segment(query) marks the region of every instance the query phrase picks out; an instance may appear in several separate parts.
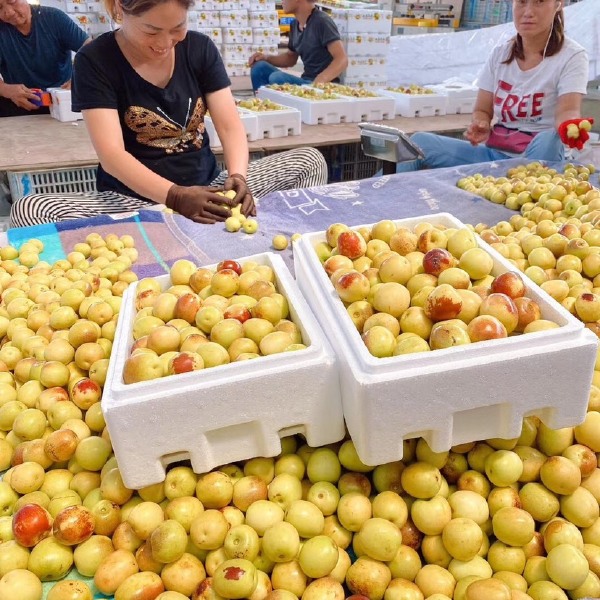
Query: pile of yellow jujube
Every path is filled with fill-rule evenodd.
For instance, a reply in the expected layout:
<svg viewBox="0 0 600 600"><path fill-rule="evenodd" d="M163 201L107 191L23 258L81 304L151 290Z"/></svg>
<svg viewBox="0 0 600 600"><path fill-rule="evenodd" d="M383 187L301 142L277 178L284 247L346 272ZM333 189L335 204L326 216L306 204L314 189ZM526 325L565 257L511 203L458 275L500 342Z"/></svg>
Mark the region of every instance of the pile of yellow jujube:
<svg viewBox="0 0 600 600"><path fill-rule="evenodd" d="M274 270L270 265L248 260L241 262L234 260L221 261L216 268L198 267L190 260L177 260L170 269L170 286L163 290L156 279L146 278L137 283L135 303L137 311L132 323L133 343L123 369L123 381L129 384L203 369L279 353L304 349L300 328L291 318L287 298L278 289Z"/></svg>
<svg viewBox="0 0 600 600"><path fill-rule="evenodd" d="M122 482L99 405L121 293L135 275L129 270L136 254L131 238L91 235L64 260L50 266L38 260L43 245L34 239L19 249L0 249L0 469L7 470L0 485L0 600L41 600L43 581L57 581L47 596L48 600L91 600L97 591L120 600L220 600L227 597L254 600L371 600L541 600L600 596L600 472L597 455L600 450L600 388L592 385L586 419L579 427L551 431L535 417L526 417L519 439L472 442L436 454L423 439L404 441L404 460L374 467L362 464L350 439L321 448L309 448L299 435L282 439L282 454L273 458L256 458L200 475L184 464L171 466L164 482L139 490L128 490ZM530 276L566 283L569 291L560 301L570 310L579 292L599 293L591 256L598 256L595 224L577 218L556 216L556 222L516 215L508 222L473 228ZM535 248L549 248L556 261L571 254L567 246L575 240L588 251L579 256L582 269L537 263ZM62 580L73 568L94 583ZM600 385L600 356L594 382ZM597 332L597 322L586 323Z"/></svg>

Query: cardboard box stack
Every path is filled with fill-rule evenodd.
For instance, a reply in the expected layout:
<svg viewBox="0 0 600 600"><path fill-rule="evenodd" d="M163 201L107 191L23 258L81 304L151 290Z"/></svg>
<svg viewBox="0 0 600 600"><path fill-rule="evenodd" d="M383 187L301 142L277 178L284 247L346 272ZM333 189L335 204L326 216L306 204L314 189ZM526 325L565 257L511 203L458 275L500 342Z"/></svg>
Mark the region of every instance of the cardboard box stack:
<svg viewBox="0 0 600 600"><path fill-rule="evenodd" d="M347 85L359 87L376 88L384 87L387 83L385 76L392 21L392 11L382 10L367 4L355 2L339 2L334 6L329 6L325 9L331 16L337 25L348 56L348 66L342 78L342 82Z"/></svg>
<svg viewBox="0 0 600 600"><path fill-rule="evenodd" d="M249 76L248 58L255 52L277 53L279 39L278 16L274 0L196 0L194 7L188 13L188 29L200 31L210 37L220 49L229 76Z"/></svg>

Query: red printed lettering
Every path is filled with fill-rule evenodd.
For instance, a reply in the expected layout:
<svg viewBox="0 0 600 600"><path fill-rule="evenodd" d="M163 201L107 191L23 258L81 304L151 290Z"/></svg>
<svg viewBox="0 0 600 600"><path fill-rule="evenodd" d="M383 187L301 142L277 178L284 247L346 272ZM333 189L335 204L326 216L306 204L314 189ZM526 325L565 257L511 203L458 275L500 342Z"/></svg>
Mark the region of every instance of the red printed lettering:
<svg viewBox="0 0 600 600"><path fill-rule="evenodd" d="M509 94L505 99L501 109L502 119L500 119L504 122L511 121L517 121L512 111L513 108L518 105L519 101L519 97L513 94Z"/></svg>
<svg viewBox="0 0 600 600"><path fill-rule="evenodd" d="M527 116L527 109L529 101L529 98L532 96L529 94L525 94L521 99L518 104L517 111L517 117L522 118L528 117Z"/></svg>
<svg viewBox="0 0 600 600"><path fill-rule="evenodd" d="M533 93L531 116L540 116L542 113L542 104L544 97L544 92L539 92L534 94Z"/></svg>

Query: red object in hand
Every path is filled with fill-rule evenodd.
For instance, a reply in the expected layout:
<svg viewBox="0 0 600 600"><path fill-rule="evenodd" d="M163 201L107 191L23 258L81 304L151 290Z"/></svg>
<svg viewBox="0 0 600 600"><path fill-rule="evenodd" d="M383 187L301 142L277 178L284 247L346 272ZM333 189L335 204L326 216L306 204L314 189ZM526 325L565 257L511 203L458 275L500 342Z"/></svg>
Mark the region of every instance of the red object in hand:
<svg viewBox="0 0 600 600"><path fill-rule="evenodd" d="M573 119L567 120L561 123L558 128L558 132L562 142L572 148L582 150L584 145L589 139L589 134L588 132L594 122L594 118L582 118L580 119Z"/></svg>

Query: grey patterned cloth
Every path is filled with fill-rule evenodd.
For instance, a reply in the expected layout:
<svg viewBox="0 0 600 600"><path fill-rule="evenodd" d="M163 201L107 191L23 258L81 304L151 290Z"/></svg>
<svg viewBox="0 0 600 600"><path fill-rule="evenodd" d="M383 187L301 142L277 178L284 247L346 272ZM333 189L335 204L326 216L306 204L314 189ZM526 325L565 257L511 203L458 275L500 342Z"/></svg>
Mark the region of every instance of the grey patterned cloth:
<svg viewBox="0 0 600 600"><path fill-rule="evenodd" d="M382 219L397 219L449 212L464 223L476 224L482 222L491 226L502 220L508 220L516 212L457 188L456 183L461 177L478 173L497 177L504 176L509 168L524 163L521 158L493 163L484 163L445 169L427 170L326 185L321 187L271 193L261 199L258 206L259 231L253 235L227 233L222 225L211 226L210 237L204 227L185 220L176 220L183 234L193 241L196 248L190 251L196 254L200 248L207 264L227 258L241 257L270 250L273 236L279 234L290 236L296 232L303 233L325 230L330 223L341 222L351 226L373 223ZM293 267L292 252L290 247L281 253L289 267Z"/></svg>

